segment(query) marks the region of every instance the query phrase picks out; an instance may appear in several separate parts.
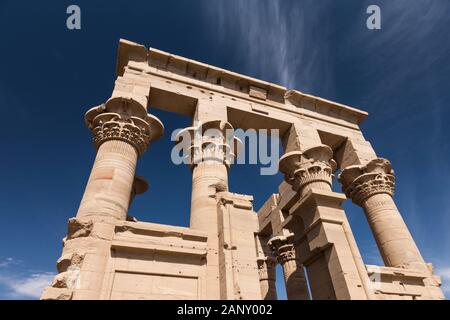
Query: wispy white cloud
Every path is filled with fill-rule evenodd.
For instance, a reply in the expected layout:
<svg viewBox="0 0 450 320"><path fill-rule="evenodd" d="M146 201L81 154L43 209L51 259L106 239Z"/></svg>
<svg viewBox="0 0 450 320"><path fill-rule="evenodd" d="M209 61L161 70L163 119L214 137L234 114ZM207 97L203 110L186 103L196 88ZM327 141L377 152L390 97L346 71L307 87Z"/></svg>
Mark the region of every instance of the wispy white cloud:
<svg viewBox="0 0 450 320"><path fill-rule="evenodd" d="M289 88L293 88L308 92L315 91L318 87L332 90L332 68L329 69L331 49L329 42L319 40L328 36L331 29L327 26L333 6L327 6L319 5L317 1L299 1L291 2L276 0L250 0L246 1L221 1L208 4L206 8L206 17L208 24L214 28L218 46L223 48L227 45L233 45L227 51L233 51L235 63L248 73L266 80L279 83Z"/></svg>
<svg viewBox="0 0 450 320"><path fill-rule="evenodd" d="M14 259L9 257L7 258L6 258L2 260L0 260L0 268L4 268L9 266L14 263L15 263Z"/></svg>
<svg viewBox="0 0 450 320"><path fill-rule="evenodd" d="M13 258L0 259L0 284L2 288L2 292L0 292L3 297L9 299L38 299L41 295L45 287L51 283L55 275L54 273L50 272L18 272L16 267L21 264L21 262ZM14 268L10 267L14 266Z"/></svg>
<svg viewBox="0 0 450 320"><path fill-rule="evenodd" d="M8 294L10 298L17 299L25 298L38 299L41 295L45 287L49 285L55 275L54 273L46 272L42 273L37 273L26 276L22 278L16 276L0 277L0 282L11 290Z"/></svg>
<svg viewBox="0 0 450 320"><path fill-rule="evenodd" d="M450 186L447 178L450 173L450 165L448 160L447 123L443 115L448 102L442 84L444 79L437 76L437 71L450 70L448 59L448 33L450 1L423 0L412 4L410 0L381 0L377 2L381 6L382 30L373 31L366 29L366 7L374 2L367 0L345 2L308 0L288 1L284 0L210 1L205 8L205 18L217 44L217 49L232 55L231 62L241 71L266 80L280 83L288 87L315 94L339 95L335 88L346 89L353 88L350 98L363 108L371 107L369 121L365 124L368 136L381 156L404 161L394 164L399 173L410 172L420 172L420 180L416 174L399 175L397 202L426 259L438 265L449 265L435 252L447 252L450 248L450 233L444 229L450 222ZM364 247L366 252L365 257L371 263L382 263L374 247ZM428 143L427 150L416 150L415 132L421 132ZM437 268L436 273L442 276L445 290L450 288L449 268ZM420 159L420 171L416 171L407 159L413 154ZM433 199L424 196L424 185L432 190ZM424 182L425 173L432 183ZM346 83L346 73L351 79ZM336 78L341 83L334 83Z"/></svg>
<svg viewBox="0 0 450 320"><path fill-rule="evenodd" d="M403 99L405 95L413 93L399 91L399 86L407 82L412 86L416 83L423 84L422 78L427 77L432 84L433 74L429 72L432 66L442 62L443 67L449 67L444 62L447 56L448 47L440 43L447 39L447 31L442 29L450 20L447 13L450 6L447 1L423 0L412 5L410 0L397 0L395 1L384 1L380 4L382 21L382 29L374 32L359 28L363 21L356 19L349 20L354 24L353 30L360 30L356 32L351 32L347 37L343 38L345 48L353 47L359 55L368 57L370 61L365 68L360 69L361 81L379 78L381 80L366 87L369 91L360 93L366 96L367 101L372 101L380 106L378 114L385 120L408 121L412 116L405 117L403 108L394 107L399 97ZM418 88L425 94L434 88L430 87L426 88ZM361 15L359 19L366 19L367 15ZM428 41L434 38L442 41ZM387 108L381 108L382 106L391 106ZM435 95L430 95L430 100Z"/></svg>
<svg viewBox="0 0 450 320"><path fill-rule="evenodd" d="M359 89L352 92L352 98L362 103L361 107L370 106L368 121L363 125L367 128L365 132L379 154L393 160L397 175L397 188L396 201L426 260L439 265L449 265L450 261L438 253L450 250L450 234L446 229L450 222L450 184L447 178L450 174L447 121L448 107L448 89L441 83L447 83L450 75L448 33L450 1L421 0L413 4L410 0L380 0L382 23L382 29L377 31L367 30L364 26L367 14L353 15L359 19L349 19L349 32L336 49L346 65L351 65L356 56L360 62L355 68L355 80L350 83ZM361 2L361 8L372 3L366 0ZM353 49L352 55L345 52L349 48ZM413 156L415 161L408 161Z"/></svg>
<svg viewBox="0 0 450 320"><path fill-rule="evenodd" d="M437 268L436 273L441 277L442 283L442 287L441 287L444 293L447 297L450 296L450 265L449 267L439 268Z"/></svg>

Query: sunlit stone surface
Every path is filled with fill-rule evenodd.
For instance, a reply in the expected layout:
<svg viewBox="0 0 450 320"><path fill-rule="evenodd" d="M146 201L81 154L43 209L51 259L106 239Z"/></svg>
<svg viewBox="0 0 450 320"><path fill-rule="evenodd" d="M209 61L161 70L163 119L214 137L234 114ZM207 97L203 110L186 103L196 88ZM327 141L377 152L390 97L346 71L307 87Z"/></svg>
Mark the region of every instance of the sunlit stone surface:
<svg viewBox="0 0 450 320"><path fill-rule="evenodd" d="M41 296L45 299L276 299L275 268L277 263L282 264L288 299L443 299L439 277L433 273L432 266L424 261L394 202L395 175L389 160L378 157L358 126L368 116L365 112L293 90L133 43L122 39L118 49L117 78L111 99L85 113L86 124L92 132L97 154L76 217L70 219L61 257L57 262L58 274ZM144 178L136 176L136 164L141 154L151 151L151 143L163 135L164 125L146 109L149 104L160 109L193 117L190 133L203 123L201 140L192 144L189 149L199 159L185 169L192 171L192 196L189 228L141 222L127 216L132 198L148 190L148 185ZM228 172L233 169L232 159L237 154L227 152L231 147L225 131L230 128L253 129L279 129L285 153L279 161L279 168L286 180L256 213L253 207L253 196L231 193L228 188ZM386 266L369 266L364 263L341 204L348 198L364 210ZM332 177L338 169L344 194L332 192ZM215 128L219 135L210 136L204 128ZM176 195L170 194L164 201L176 200ZM231 137L232 145L240 144L236 138Z"/></svg>

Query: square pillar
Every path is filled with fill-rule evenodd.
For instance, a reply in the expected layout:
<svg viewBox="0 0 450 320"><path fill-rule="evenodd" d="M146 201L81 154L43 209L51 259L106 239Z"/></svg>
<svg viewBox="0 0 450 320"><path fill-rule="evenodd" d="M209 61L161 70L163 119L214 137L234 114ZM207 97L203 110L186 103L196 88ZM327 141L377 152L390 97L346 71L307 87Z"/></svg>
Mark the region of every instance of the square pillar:
<svg viewBox="0 0 450 320"><path fill-rule="evenodd" d="M301 151L292 151L285 154L280 160L279 166L285 177L285 181L291 184L293 190L297 192L299 201L289 209L290 216L298 216L301 221L300 234L295 235L299 257L307 270L313 299L355 299L359 300L372 299L372 292L369 286L369 278L341 204L346 199L344 195L338 194L331 191L332 176L336 166L331 148L325 145L318 145Z"/></svg>

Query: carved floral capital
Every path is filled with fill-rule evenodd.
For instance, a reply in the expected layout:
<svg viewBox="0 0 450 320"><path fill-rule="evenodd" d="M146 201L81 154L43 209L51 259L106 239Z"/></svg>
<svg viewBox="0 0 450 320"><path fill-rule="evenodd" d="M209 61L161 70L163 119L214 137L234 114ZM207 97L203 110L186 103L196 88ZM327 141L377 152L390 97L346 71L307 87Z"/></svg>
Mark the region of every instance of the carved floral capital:
<svg viewBox="0 0 450 320"><path fill-rule="evenodd" d="M278 261L282 265L289 261L295 260L296 258L295 250L293 241L295 236L292 233L286 236L278 236L274 237L268 241L268 245L272 250Z"/></svg>
<svg viewBox="0 0 450 320"><path fill-rule="evenodd" d="M133 101L128 101L124 99L114 99L104 104L93 108L88 111L85 116L86 125L92 130L94 136L93 141L98 149L104 142L112 140L120 140L128 143L135 147L139 155L143 154L151 141L158 139L163 134L164 128L160 120L152 115L146 113L145 108L139 106Z"/></svg>
<svg viewBox="0 0 450 320"><path fill-rule="evenodd" d="M242 148L242 143L234 134L234 130L229 122L218 120L214 120L201 123L194 127L190 127L180 131L176 137L177 147L183 150L186 163L190 164L192 168L201 162L210 161L222 163L229 167L235 157Z"/></svg>
<svg viewBox="0 0 450 320"><path fill-rule="evenodd" d="M359 205L362 205L363 201L376 194L384 193L393 196L395 189L395 176L391 164L388 160L381 158L376 158L364 165L349 166L342 171L338 178L342 185L343 191L347 197L352 199L353 202Z"/></svg>
<svg viewBox="0 0 450 320"><path fill-rule="evenodd" d="M298 192L307 185L314 182L325 182L331 186L332 182L333 173L336 169L336 162L332 159L333 153L331 148L325 145L322 145L314 147L301 151L296 151L290 152L281 157L279 163L279 168L285 177L285 181L292 185L293 189Z"/></svg>

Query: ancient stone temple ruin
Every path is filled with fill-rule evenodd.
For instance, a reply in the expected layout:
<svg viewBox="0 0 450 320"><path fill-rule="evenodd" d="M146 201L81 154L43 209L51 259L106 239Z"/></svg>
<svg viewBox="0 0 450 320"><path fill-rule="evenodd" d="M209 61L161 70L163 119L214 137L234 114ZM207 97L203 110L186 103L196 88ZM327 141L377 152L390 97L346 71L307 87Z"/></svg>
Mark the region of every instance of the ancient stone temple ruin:
<svg viewBox="0 0 450 320"><path fill-rule="evenodd" d="M390 160L379 157L362 134L359 125L367 116L366 112L229 71L127 41L120 40L116 69L117 77L111 98L86 112L85 118L87 127L92 130L97 153L76 217L70 218L61 256L57 263L58 274L51 285L45 289L41 299L276 299L275 268L278 263L282 266L288 299L443 299L440 278L434 274L431 264L424 261L394 201L395 176ZM136 163L152 142L163 135L163 123L147 111L149 105L155 108L192 117L192 130L200 124L224 133L227 128L256 129L278 129L284 152L279 161L279 169L286 179L257 212L252 204L253 196L234 193L228 189L228 172L234 167L222 150L229 147L226 140L204 134L202 143L191 146L196 153L214 152L211 156L192 164L192 194L189 228L136 221L128 219L128 209L133 197L147 191L147 181L135 176ZM363 209L384 262L383 266L365 265L342 206L344 201L350 201ZM337 176L343 193L334 192L332 188L333 175Z"/></svg>

